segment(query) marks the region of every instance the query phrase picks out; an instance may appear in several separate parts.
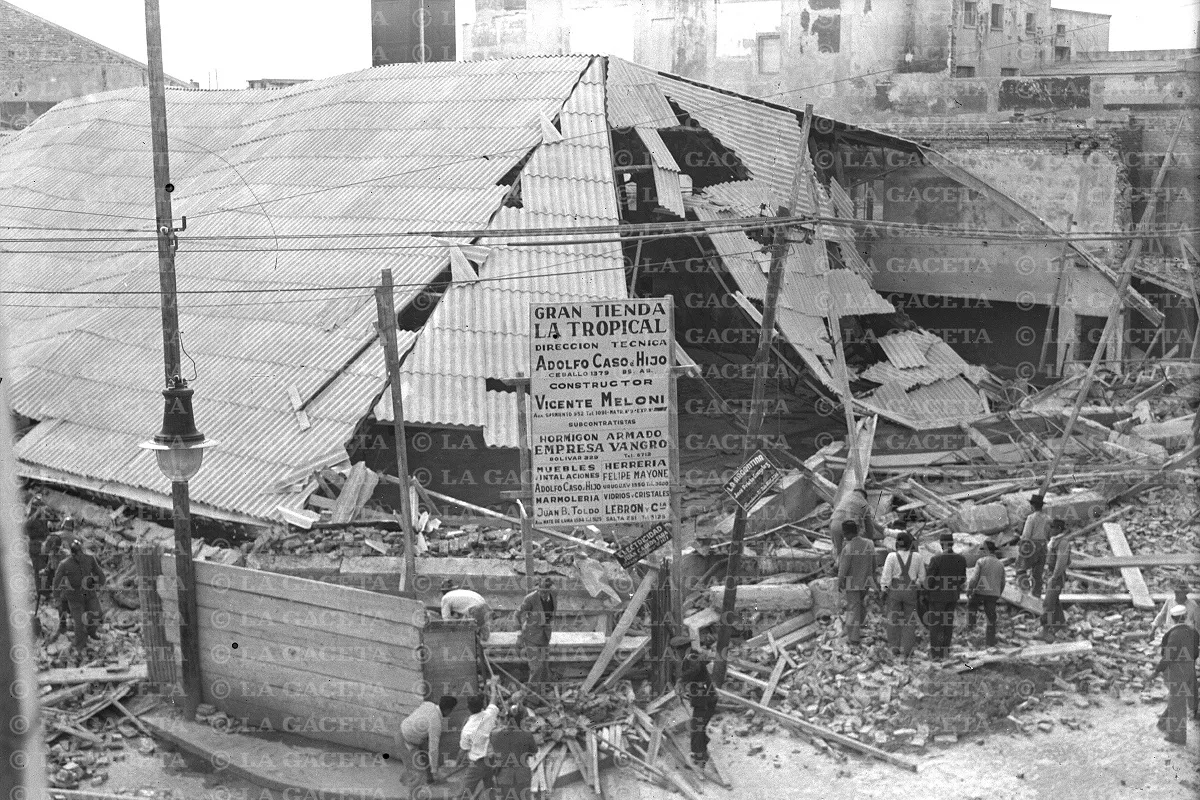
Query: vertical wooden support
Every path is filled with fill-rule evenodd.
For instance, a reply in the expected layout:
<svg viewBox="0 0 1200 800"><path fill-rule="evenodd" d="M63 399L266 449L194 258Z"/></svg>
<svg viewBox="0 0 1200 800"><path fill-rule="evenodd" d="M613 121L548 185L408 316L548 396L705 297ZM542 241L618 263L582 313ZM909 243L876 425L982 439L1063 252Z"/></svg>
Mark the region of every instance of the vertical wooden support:
<svg viewBox="0 0 1200 800"><path fill-rule="evenodd" d="M675 632L682 631L682 605L686 593L682 584L682 559L683 541L679 460L678 391L678 375L675 366L675 349L673 345L670 349L668 406L670 447L668 458L672 544L670 579L674 587L671 599L671 617ZM673 307L672 297L668 296L668 312L671 320L669 341L674 342Z"/></svg>
<svg viewBox="0 0 1200 800"><path fill-rule="evenodd" d="M183 707L188 718L194 717L197 708L202 702L202 681L200 661L199 626L191 531L189 487L187 481L172 481L175 555L175 567L177 582L177 589L183 696Z"/></svg>
<svg viewBox="0 0 1200 800"><path fill-rule="evenodd" d="M518 408L518 432L520 443L520 472L522 500L518 501L521 511L521 521L522 543L525 565L527 592L533 591L535 587L534 561L532 551L532 508L525 509L525 500L533 496L531 457L529 446L529 427L527 401L527 387L529 379L524 377L523 372L518 372L515 383Z"/></svg>
<svg viewBox="0 0 1200 800"><path fill-rule="evenodd" d="M1052 302L1048 308L1047 318L1038 365L1038 373L1041 374L1045 368L1052 336L1055 313L1063 299L1064 278L1071 263L1067 258L1070 251L1070 243L1069 238L1064 241L1063 251L1058 261L1059 274L1057 278L1055 291ZM1067 221L1066 232L1068 238L1073 231L1074 223L1074 215L1070 214Z"/></svg>
<svg viewBox="0 0 1200 800"><path fill-rule="evenodd" d="M141 544L135 547L134 554L141 623L141 634L147 661L148 682L160 692L169 690L178 680L175 665L175 647L166 639L164 612L157 586L161 570L161 553L156 545Z"/></svg>
<svg viewBox="0 0 1200 800"><path fill-rule="evenodd" d="M766 375L775 327L776 308L783 278L786 259L789 249L790 225L780 225L775 228L772 246L772 261L766 289L759 343L754 357L755 371L751 402L751 414L743 452L743 461L749 457L751 447L757 447L764 416ZM717 641L717 655L713 670L713 679L718 687L723 684L727 667L727 650L731 635L747 514L744 508L739 507L736 512L732 534ZM808 158L813 109L812 104L806 104L787 208L777 208L777 216L795 216L801 187L807 179L806 162Z"/></svg>
<svg viewBox="0 0 1200 800"><path fill-rule="evenodd" d="M382 269L381 274L381 286L375 290L379 334L384 347L386 365L391 389L394 440L396 452L397 468L400 485L402 527L404 538L405 567L402 592L405 596L414 596L415 564L415 540L410 486L411 480L407 462L407 451L397 335L397 322L394 306L393 281L390 269Z"/></svg>

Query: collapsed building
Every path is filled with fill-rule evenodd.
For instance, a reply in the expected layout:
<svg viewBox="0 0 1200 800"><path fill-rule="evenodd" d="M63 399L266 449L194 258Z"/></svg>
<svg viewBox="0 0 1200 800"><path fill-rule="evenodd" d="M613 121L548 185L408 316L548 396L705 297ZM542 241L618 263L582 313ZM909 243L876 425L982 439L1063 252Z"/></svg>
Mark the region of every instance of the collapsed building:
<svg viewBox="0 0 1200 800"><path fill-rule="evenodd" d="M986 364L970 364L957 345L932 332L932 313L910 313L913 295L974 298L973 325L1006 330L1015 294L1047 307L1055 303L1060 263L1071 262L1072 302L1106 310L1115 292L1114 255L1059 236L1049 221L978 174L918 143L597 55L381 67L276 90L168 91L175 212L189 221L176 240L182 338L200 429L222 443L190 486L196 515L257 528L305 510L319 488L319 471L361 461L379 472L395 472L390 403L373 293L381 268L394 273L410 470L421 484L482 505L499 506L505 490L520 488L516 394L505 381L529 370L528 311L530 303L672 295L680 361L698 366L680 392L710 399L719 421L681 419L681 431L734 432L751 373L743 368L756 346L770 263L771 220L781 208L800 218L789 238L772 358L779 399L810 416L845 401L901 430L938 432L987 415L1004 398ZM136 445L157 427L161 355L145 91L130 89L69 100L0 145L0 224L20 234L4 244L6 305L12 407L24 431L16 447L22 476L158 508L171 506L153 459ZM931 240L958 240L963 271L931 270ZM742 442L707 435L694 438L696 451L726 450L730 466L740 460ZM776 450L793 460L816 447L780 426ZM1156 324L1162 313L1134 290L1125 301ZM1115 201L1097 212L1113 230L1123 223ZM384 483L376 495L393 508L394 485ZM845 375L835 349L845 343Z"/></svg>

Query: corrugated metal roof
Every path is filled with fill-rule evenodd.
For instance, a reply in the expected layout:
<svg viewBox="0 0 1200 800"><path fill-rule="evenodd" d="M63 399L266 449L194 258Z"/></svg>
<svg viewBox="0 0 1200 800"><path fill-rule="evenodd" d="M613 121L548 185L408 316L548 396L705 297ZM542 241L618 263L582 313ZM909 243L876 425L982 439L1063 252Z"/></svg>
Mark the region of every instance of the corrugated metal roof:
<svg viewBox="0 0 1200 800"><path fill-rule="evenodd" d="M879 344L883 348L888 359L893 365L899 368L923 367L929 364L925 354L932 342L928 334L922 331L904 331L889 334L879 339Z"/></svg>
<svg viewBox="0 0 1200 800"><path fill-rule="evenodd" d="M279 477L343 444L383 386L385 372L377 343L369 344L376 309L369 288L329 292L315 287L373 285L384 267L393 271L396 306L402 309L449 262L445 242L406 239L257 240L250 244L189 242L189 236L274 235L487 227L508 189L495 182L540 141L539 116L555 116L590 62L587 56L440 65L396 65L270 91L168 92L175 214L190 217L176 257L180 291L277 290L277 295L181 295L183 347L195 361L196 412L200 429L220 442L191 486L196 505L267 519L288 497L262 494ZM21 309L11 393L14 410L38 419L61 421L19 447L24 464L49 471L158 492L167 491L153 459L135 448L161 424L161 325L156 296L101 297L66 315L59 309ZM0 172L0 202L34 209L0 208L0 225L79 227L79 211L132 216L109 224L152 231L154 216L145 89L133 89L68 100L43 116L23 136L4 141ZM526 215L537 227L566 216L572 225L616 221L601 75L593 75L561 121L567 137L579 126L605 134L558 149L544 147L525 178ZM25 289L111 288L157 292L155 246L149 237L139 244L91 243L80 248L109 254L33 253L6 255L0 283ZM505 405L479 387L484 419L506 439ZM287 396L290 385L306 400L333 378L306 410L312 428L300 432ZM490 348L466 331L453 341L470 347L472 365L512 348ZM533 266L560 272L563 246L549 246ZM470 404L467 394L437 392L438 402ZM526 284L563 292L554 274ZM406 350L417 337L404 331L400 345ZM618 254L615 286L625 285ZM610 280L590 279L610 295ZM585 292L582 278L570 288Z"/></svg>
<svg viewBox="0 0 1200 800"><path fill-rule="evenodd" d="M973 419L988 413L978 390L962 377L958 376L947 380L941 380L926 386L922 386L907 392L897 384L886 384L877 389L870 397L871 402L916 423L923 429L957 425L959 421Z"/></svg>
<svg viewBox="0 0 1200 800"><path fill-rule="evenodd" d="M403 367L404 417L411 422L480 427L489 446L517 447L515 395L487 390L485 380L510 378L530 373L528 324L530 303L626 297L624 260L619 244L594 246L562 244L551 247L510 248L484 239L481 243L495 246L479 273L479 283L454 285L448 290L426 324ZM566 224L616 224L619 220L611 169L604 171L602 179L581 181L569 166L578 162L580 150L600 150L611 165L607 121L593 112L604 92L602 61L594 60L561 108L562 129L574 131L574 137L538 146L522 173L522 208L504 208L492 226L540 228L561 224L559 215L592 214L595 222ZM374 410L377 418L391 419L390 395L385 394Z"/></svg>
<svg viewBox="0 0 1200 800"><path fill-rule="evenodd" d="M609 58L607 64L607 105L609 122L615 128L626 128L642 125L654 128L672 127L678 124L678 120L660 89L654 75L619 58Z"/></svg>

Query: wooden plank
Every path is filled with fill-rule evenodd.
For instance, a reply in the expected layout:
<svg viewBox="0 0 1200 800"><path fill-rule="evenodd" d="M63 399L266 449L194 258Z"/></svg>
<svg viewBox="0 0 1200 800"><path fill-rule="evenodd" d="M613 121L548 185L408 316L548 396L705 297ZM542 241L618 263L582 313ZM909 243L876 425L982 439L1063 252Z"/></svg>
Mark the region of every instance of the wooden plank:
<svg viewBox="0 0 1200 800"><path fill-rule="evenodd" d="M1078 655L1092 652L1093 648L1091 641L1078 641L1072 642L1043 644L1009 649L997 654L982 652L961 654L957 657L966 662L956 670L962 672L969 671L984 665L994 663L1006 663Z"/></svg>
<svg viewBox="0 0 1200 800"><path fill-rule="evenodd" d="M651 702L647 707L645 711L647 714L652 715L676 698L676 694L674 688L657 699Z"/></svg>
<svg viewBox="0 0 1200 800"><path fill-rule="evenodd" d="M769 706L787 664L787 660L781 656L777 660L766 688L760 701L765 706Z"/></svg>
<svg viewBox="0 0 1200 800"><path fill-rule="evenodd" d="M1106 569L1151 567L1166 566L1200 566L1200 553L1170 553L1168 554L1154 554L1101 557L1094 558L1083 556L1072 556L1071 567L1077 569Z"/></svg>
<svg viewBox="0 0 1200 800"><path fill-rule="evenodd" d="M112 673L104 667L62 668L38 672L38 685L70 685L94 682L122 682L132 680L147 680L147 668L145 664L127 666L121 670Z"/></svg>
<svg viewBox="0 0 1200 800"><path fill-rule="evenodd" d="M421 645L421 630L411 618L406 624L392 623L368 616L331 610L317 611L303 604L293 603L286 599L211 592L201 586L197 599L199 624L217 630L244 631L261 636L270 631L290 631L300 638L334 636L339 645L353 647L381 644L415 649ZM164 598L162 604L166 621L176 624L177 606L173 600Z"/></svg>
<svg viewBox="0 0 1200 800"><path fill-rule="evenodd" d="M1111 594L1089 593L1065 593L1060 596L1061 602L1066 603L1089 604L1117 604L1130 603L1133 599L1132 595L1127 593ZM1150 596L1153 601L1160 603L1172 599L1175 595L1168 593L1152 593ZM1189 598L1200 602L1200 593L1190 593Z"/></svg>
<svg viewBox="0 0 1200 800"><path fill-rule="evenodd" d="M816 622L809 625L775 640L775 646L780 649L790 647L795 644L814 638L819 635L823 627L822 623Z"/></svg>
<svg viewBox="0 0 1200 800"><path fill-rule="evenodd" d="M359 509L358 501L364 484L366 480L367 467L365 462L358 462L353 465L339 494L332 512L330 521L334 523L343 523L351 521Z"/></svg>
<svg viewBox="0 0 1200 800"><path fill-rule="evenodd" d="M586 694L592 690L598 682L621 644L622 640L636 618L657 580L658 575L657 570L649 570L642 580L589 673L579 688L581 694Z"/></svg>
<svg viewBox="0 0 1200 800"><path fill-rule="evenodd" d="M881 750L846 736L833 732L790 714L772 709L723 689L717 689L718 696L735 704L768 716L787 725L797 728L803 732L913 772L918 772L918 764L908 759Z"/></svg>
<svg viewBox="0 0 1200 800"><path fill-rule="evenodd" d="M593 785L590 769L590 758L586 757L581 746L573 738L564 738L564 741L573 757L583 779L584 784L590 787Z"/></svg>
<svg viewBox="0 0 1200 800"><path fill-rule="evenodd" d="M1016 606L1039 616L1043 613L1042 601L1038 598L1028 593L1023 592L1013 582L1008 581L1005 586L1001 595L1002 599L1012 605Z"/></svg>
<svg viewBox="0 0 1200 800"><path fill-rule="evenodd" d="M745 643L747 647L762 647L769 644L768 633L778 641L784 636L813 623L815 619L815 614L811 612L804 612L771 628L767 631L748 639Z"/></svg>
<svg viewBox="0 0 1200 800"><path fill-rule="evenodd" d="M650 643L649 638L636 649L630 653L625 658L618 667L603 680L598 688L602 691L607 691L617 684L633 666L644 658L645 654L649 651Z"/></svg>
<svg viewBox="0 0 1200 800"><path fill-rule="evenodd" d="M416 614L424 615L424 606L419 601L298 577L248 568L205 562L197 562L195 568L197 586L209 586L220 592L240 592L267 597L286 598L293 603L374 617L382 621L411 625ZM163 578L167 579L169 593L174 592L174 556L165 553L162 557ZM338 569L334 563L332 571Z"/></svg>
<svg viewBox="0 0 1200 800"><path fill-rule="evenodd" d="M1150 595L1149 590L1139 569L1135 567L1123 567L1120 571L1131 596L1135 608L1148 609L1155 609L1155 604ZM1132 556L1131 551L1121 525L1115 523L1104 523L1103 528L1114 556Z"/></svg>
<svg viewBox="0 0 1200 800"><path fill-rule="evenodd" d="M286 644L279 643L287 631L279 631L275 637L270 638L238 633L237 649L232 649L230 639L213 636L209 629L200 628L201 648L218 654L229 669L242 669L247 680L255 679L254 671L257 664L284 664L298 676L307 675L313 680L365 682L397 690L408 688L413 680L420 681L424 675L413 649L384 645L343 647L323 643L332 640L333 634L325 634L330 638L323 641L310 640L306 645L302 639Z"/></svg>

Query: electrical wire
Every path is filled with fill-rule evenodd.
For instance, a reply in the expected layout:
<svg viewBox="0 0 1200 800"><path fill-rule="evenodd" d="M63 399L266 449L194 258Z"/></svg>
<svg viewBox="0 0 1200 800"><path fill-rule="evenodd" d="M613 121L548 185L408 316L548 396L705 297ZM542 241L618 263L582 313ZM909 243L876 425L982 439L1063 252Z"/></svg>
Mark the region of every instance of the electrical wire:
<svg viewBox="0 0 1200 800"><path fill-rule="evenodd" d="M196 219L222 213L230 213L256 207L263 208L266 204L301 198L324 192L370 184L394 178L407 176L505 155L523 155L529 151L528 145L522 147L469 156L449 161L347 183L315 188L294 194L243 205L198 212L188 215ZM783 97L826 86L833 86L845 82L895 73L900 67L892 67L755 97L736 96L727 102L696 108L688 112L690 116L717 110L745 102L763 101ZM145 220L139 216L105 214L100 212L76 211L65 212L61 209L56 209L0 204L4 206L57 213L74 213ZM1013 42L1006 43L964 52L963 56L978 55L992 50L1013 47ZM1070 33L1107 25L1107 21L1077 27L1069 30ZM589 133L563 137L563 142L573 139L593 138L596 134ZM680 78L685 82L720 92L720 90L686 78ZM1177 6L1181 8L1200 4L1200 0ZM790 113L797 113L795 109L787 108ZM645 125L657 120L644 120ZM861 126L846 123L855 129Z"/></svg>

